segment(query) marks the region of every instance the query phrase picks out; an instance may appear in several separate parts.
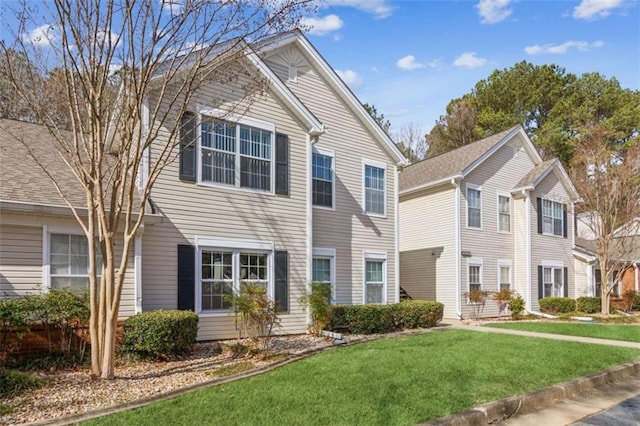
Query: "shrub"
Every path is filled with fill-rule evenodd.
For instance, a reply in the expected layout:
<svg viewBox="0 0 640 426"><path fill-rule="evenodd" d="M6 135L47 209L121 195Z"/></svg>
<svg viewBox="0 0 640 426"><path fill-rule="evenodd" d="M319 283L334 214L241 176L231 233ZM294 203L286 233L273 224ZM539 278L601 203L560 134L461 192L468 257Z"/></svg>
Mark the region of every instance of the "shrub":
<svg viewBox="0 0 640 426"><path fill-rule="evenodd" d="M0 299L0 365L5 362L10 355L19 349L19 340L29 331L28 318L29 310L25 305L25 298L14 298L10 299ZM15 334L18 340L14 341L9 340L11 334Z"/></svg>
<svg viewBox="0 0 640 426"><path fill-rule="evenodd" d="M130 353L147 358L161 359L180 354L191 348L196 341L198 325L198 315L191 311L165 310L158 310L140 313L125 320L121 352Z"/></svg>
<svg viewBox="0 0 640 426"><path fill-rule="evenodd" d="M501 290L497 292L492 293L491 298L496 302L499 311L499 315L506 313L507 308L512 297L514 293L511 289L506 288Z"/></svg>
<svg viewBox="0 0 640 426"><path fill-rule="evenodd" d="M322 331L326 328L330 321L331 315L331 307L330 303L331 299L331 285L327 283L313 282L311 285L311 294L301 298L301 303L308 305L310 312L311 321L310 328L311 332L316 335L320 335Z"/></svg>
<svg viewBox="0 0 640 426"><path fill-rule="evenodd" d="M472 315L475 320L479 320L482 316L483 311L485 306L486 300L489 295L489 292L481 290L472 290L463 294L467 299L472 311Z"/></svg>
<svg viewBox="0 0 640 426"><path fill-rule="evenodd" d="M635 290L628 290L623 293L622 297L623 303L623 308L624 312L628 313L632 311L634 307L636 299L637 293Z"/></svg>
<svg viewBox="0 0 640 426"><path fill-rule="evenodd" d="M278 308L277 302L269 298L264 287L251 283L242 284L239 294L235 294L224 297L231 304L230 313L235 316L235 326L238 333L238 339L245 338L250 338L257 341L259 337L270 337L274 327L279 325Z"/></svg>
<svg viewBox="0 0 640 426"><path fill-rule="evenodd" d="M576 308L576 301L573 299L565 297L548 297L539 300L540 308L542 312L554 314L563 313L567 313L574 312Z"/></svg>
<svg viewBox="0 0 640 426"><path fill-rule="evenodd" d="M525 310L526 304L524 299L521 295L517 293L513 293L511 297L508 302L508 307L511 313L512 319L520 319Z"/></svg>
<svg viewBox="0 0 640 426"><path fill-rule="evenodd" d="M601 311L601 297L580 297L576 299L576 310L580 312L591 314L597 313Z"/></svg>
<svg viewBox="0 0 640 426"><path fill-rule="evenodd" d="M438 302L421 300L406 300L396 305L391 305L396 307L396 320L398 328L404 329L423 328L430 328L435 326L442 320L443 316L444 305Z"/></svg>
<svg viewBox="0 0 640 426"><path fill-rule="evenodd" d="M0 397L6 397L17 394L29 389L41 387L43 382L37 377L27 373L15 370L0 368Z"/></svg>
<svg viewBox="0 0 640 426"><path fill-rule="evenodd" d="M635 298L635 300L633 310L636 311L640 311L640 293L638 293Z"/></svg>
<svg viewBox="0 0 640 426"><path fill-rule="evenodd" d="M404 328L433 327L442 319L444 306L438 302L414 300L408 300L396 304L384 305L344 305L332 306L332 313L328 328L335 331L345 331L357 334L364 334L385 333Z"/></svg>

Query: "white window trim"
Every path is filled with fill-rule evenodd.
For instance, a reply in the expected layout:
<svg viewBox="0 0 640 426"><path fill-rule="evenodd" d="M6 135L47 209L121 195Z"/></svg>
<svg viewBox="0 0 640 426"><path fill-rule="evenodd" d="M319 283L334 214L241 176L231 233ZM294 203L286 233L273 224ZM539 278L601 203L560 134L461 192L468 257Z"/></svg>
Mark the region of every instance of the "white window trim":
<svg viewBox="0 0 640 426"><path fill-rule="evenodd" d="M513 222L512 218L513 216L513 200L510 193L505 192L497 191L496 200L496 209L497 229L498 233L507 234L512 234ZM509 199L509 231L505 231L500 229L500 198L501 196Z"/></svg>
<svg viewBox="0 0 640 426"><path fill-rule="evenodd" d="M466 206L466 228L473 230L481 230L483 229L482 225L483 221L483 210L482 206L483 200L483 195L482 186L471 183L465 183L466 200L465 198ZM479 200L480 206L479 211L480 209L480 227L475 227L469 226L469 197L468 195L469 189L476 190L480 192L480 196Z"/></svg>
<svg viewBox="0 0 640 426"><path fill-rule="evenodd" d="M336 184L336 168L335 151L327 149L313 146L312 154L319 154L325 156L331 157L332 159L332 207L321 206L313 204L313 194L311 194L312 198L312 207L315 209L332 211L336 211L336 201L337 199L335 190ZM313 173L311 170L311 179L313 183ZM313 185L312 186L311 191L313 192ZM313 160L311 165L313 168Z"/></svg>
<svg viewBox="0 0 640 426"><path fill-rule="evenodd" d="M383 251L363 251L362 268L362 292L362 303L367 305L366 298L366 288L367 284L366 277L366 261L383 261L383 266L382 270L383 276L382 301L381 304L387 304L387 291L388 281L387 274L388 266L387 268L388 259L387 252Z"/></svg>
<svg viewBox="0 0 640 426"><path fill-rule="evenodd" d="M332 303L336 303L336 250L333 248L316 248L314 247L312 251L312 258L330 259L330 274L331 296Z"/></svg>
<svg viewBox="0 0 640 426"><path fill-rule="evenodd" d="M275 290L274 273L274 244L271 242L267 242L256 240L251 240L235 239L199 236L195 238L196 250L196 278L195 301L194 309L197 314L202 317L215 317L228 316L228 310L202 310L202 250L212 250L229 251L233 252L233 269L234 291L235 289L235 282L239 274L239 252L247 250L251 251L255 253L267 254L267 296L273 300Z"/></svg>
<svg viewBox="0 0 640 426"><path fill-rule="evenodd" d="M467 261L466 280L467 278L467 291L471 291L470 285L469 274L471 266L479 266L480 291L484 290L483 265L483 258L468 258ZM471 304L468 299L466 304Z"/></svg>
<svg viewBox="0 0 640 426"><path fill-rule="evenodd" d="M513 269L511 260L503 259L499 259L497 265L497 291L501 291L501 282L500 269L503 267L509 267L509 289L513 291Z"/></svg>
<svg viewBox="0 0 640 426"><path fill-rule="evenodd" d="M562 222L562 226L560 236L552 232L550 233L544 231L544 202L547 201L554 203L559 204L563 207L563 212L565 207L566 203L560 200L546 197L541 197L540 199L542 204L540 207L540 213L542 216L541 220L542 222L542 235L549 236L557 238L564 238L564 227L569 225L564 223L564 212L561 218ZM553 216L552 219L553 221ZM553 222L552 225L553 227Z"/></svg>
<svg viewBox="0 0 640 426"><path fill-rule="evenodd" d="M197 141L196 145L197 149L196 159L197 171L197 186L211 187L258 194L275 196L275 146L276 128L275 124L249 117L241 116L218 109L214 108L205 109L200 109L197 119L196 127L197 131ZM216 119L225 121L236 125L236 144L237 146L235 154L235 179L233 185L214 182L206 182L202 180L202 164L201 157L202 147L201 143L202 139L202 125L203 117ZM271 132L271 146L270 161L271 165L270 190L266 191L250 188L240 186L240 160L239 125L244 125Z"/></svg>
<svg viewBox="0 0 640 426"><path fill-rule="evenodd" d="M79 226L68 225L64 226L58 225L53 226L43 225L43 238L42 243L43 247L42 254L43 283L42 288L42 292L46 293L50 291L51 287L51 268L50 266L51 234L57 234L76 235L86 237L86 235Z"/></svg>
<svg viewBox="0 0 640 426"><path fill-rule="evenodd" d="M363 214L369 216L374 217L387 218L387 206L388 194L387 181L388 177L387 172L387 164L379 161L367 159L362 159L361 185L362 195L362 210ZM377 213L371 213L366 211L366 198L365 175L366 166L369 166L384 169L384 200L383 202L384 210L383 214Z"/></svg>

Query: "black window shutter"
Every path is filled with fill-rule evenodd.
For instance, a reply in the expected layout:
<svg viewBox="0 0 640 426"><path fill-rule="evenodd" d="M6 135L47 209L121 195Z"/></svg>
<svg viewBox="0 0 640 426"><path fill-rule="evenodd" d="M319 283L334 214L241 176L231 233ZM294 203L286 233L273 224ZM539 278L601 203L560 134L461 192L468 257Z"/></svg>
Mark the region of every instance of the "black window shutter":
<svg viewBox="0 0 640 426"><path fill-rule="evenodd" d="M537 200L537 222L538 234L542 234L543 230L542 221L543 223L542 216L542 199L538 197Z"/></svg>
<svg viewBox="0 0 640 426"><path fill-rule="evenodd" d="M538 268L538 300L543 298L544 291L543 286L544 286L543 281L543 266L539 265Z"/></svg>
<svg viewBox="0 0 640 426"><path fill-rule="evenodd" d="M289 143L288 136L284 134L276 134L276 161L275 168L276 172L275 181L275 193L281 195L289 195Z"/></svg>
<svg viewBox="0 0 640 426"><path fill-rule="evenodd" d="M197 166L196 137L197 133L196 124L196 117L194 113L189 111L185 111L180 118L180 130L179 135L180 139L179 176L181 180L195 182L197 178Z"/></svg>
<svg viewBox="0 0 640 426"><path fill-rule="evenodd" d="M568 225L567 221L568 217L567 210L568 207L565 203L563 206L563 237L566 238L567 238L568 234Z"/></svg>
<svg viewBox="0 0 640 426"><path fill-rule="evenodd" d="M190 245L178 245L178 299L177 308L180 310L194 310L195 292L195 247Z"/></svg>
<svg viewBox="0 0 640 426"><path fill-rule="evenodd" d="M275 298L277 302L279 310L282 312L288 311L289 294L288 283L288 251L275 251L275 259L274 263L275 275Z"/></svg>
<svg viewBox="0 0 640 426"><path fill-rule="evenodd" d="M563 295L564 297L568 297L568 269L569 268L565 267L563 269Z"/></svg>

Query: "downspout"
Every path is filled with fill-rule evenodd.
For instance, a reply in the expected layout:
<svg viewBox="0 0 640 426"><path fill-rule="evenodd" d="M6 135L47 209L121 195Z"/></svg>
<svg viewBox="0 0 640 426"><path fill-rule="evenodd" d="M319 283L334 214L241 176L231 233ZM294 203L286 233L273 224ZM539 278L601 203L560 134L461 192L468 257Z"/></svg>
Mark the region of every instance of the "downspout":
<svg viewBox="0 0 640 426"><path fill-rule="evenodd" d="M305 147L306 161L306 233L307 237L306 242L306 295L311 293L313 254L313 218L312 195L312 144L318 140L313 141L311 135L307 133L307 138ZM306 308L306 323L310 325L311 319L310 310Z"/></svg>
<svg viewBox="0 0 640 426"><path fill-rule="evenodd" d="M399 180L400 172L397 166L394 165L395 176L394 185L394 235L395 233L394 242L394 252L395 264L394 268L395 292L395 302L400 302L400 285L399 278L400 274L399 265L400 267L399 258Z"/></svg>
<svg viewBox="0 0 640 426"><path fill-rule="evenodd" d="M530 195L526 190L522 190L522 194L525 198L525 223L526 233L525 245L526 257L525 255L526 263L526 286L527 290L526 301L526 310L531 313L532 309L532 278L531 280L532 272L531 249L531 200Z"/></svg>
<svg viewBox="0 0 640 426"><path fill-rule="evenodd" d="M455 197L455 248L456 278L456 314L459 320L463 319L461 302L462 294L462 289L461 270L462 266L461 261L461 234L460 225L461 209L460 190L460 186L456 179L451 179L451 184L455 189L454 191Z"/></svg>
<svg viewBox="0 0 640 426"><path fill-rule="evenodd" d="M633 263L634 273L634 277L635 291L638 292L640 291L640 267L637 261Z"/></svg>

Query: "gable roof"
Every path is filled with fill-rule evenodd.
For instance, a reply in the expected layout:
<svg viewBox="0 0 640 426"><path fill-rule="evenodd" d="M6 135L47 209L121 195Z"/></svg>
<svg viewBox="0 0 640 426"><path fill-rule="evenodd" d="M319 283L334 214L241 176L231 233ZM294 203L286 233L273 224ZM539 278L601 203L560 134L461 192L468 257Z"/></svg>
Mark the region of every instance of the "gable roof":
<svg viewBox="0 0 640 426"><path fill-rule="evenodd" d="M399 189L400 193L410 192L436 185L454 178L462 178L519 132L525 130L519 125L499 133L434 157L426 159L404 168L400 176L400 184Z"/></svg>
<svg viewBox="0 0 640 426"><path fill-rule="evenodd" d="M530 172L521 179L512 190L512 192L523 190L534 189L550 172L555 171L561 175L560 180L563 184L574 201L580 199L579 194L558 158L553 158L535 166Z"/></svg>
<svg viewBox="0 0 640 426"><path fill-rule="evenodd" d="M261 44L259 48L257 49L259 53L264 54L291 44L296 44L312 59L319 70L351 111L364 123L366 128L375 136L379 143L398 165L409 165L408 159L403 155L389 136L364 108L362 104L329 64L308 40L300 30L293 30L275 36Z"/></svg>

